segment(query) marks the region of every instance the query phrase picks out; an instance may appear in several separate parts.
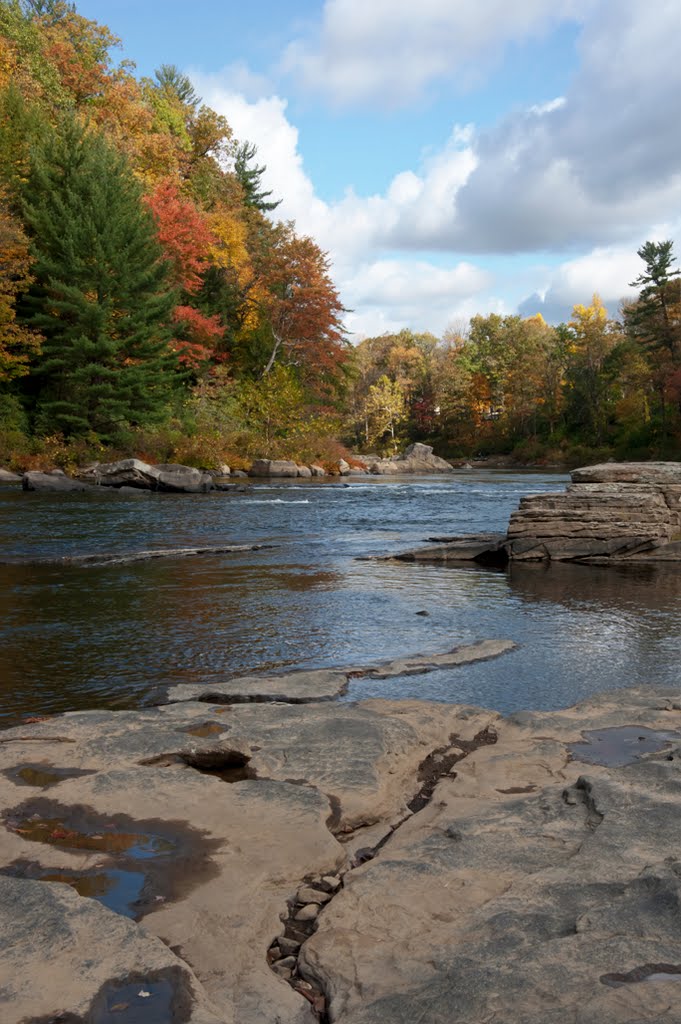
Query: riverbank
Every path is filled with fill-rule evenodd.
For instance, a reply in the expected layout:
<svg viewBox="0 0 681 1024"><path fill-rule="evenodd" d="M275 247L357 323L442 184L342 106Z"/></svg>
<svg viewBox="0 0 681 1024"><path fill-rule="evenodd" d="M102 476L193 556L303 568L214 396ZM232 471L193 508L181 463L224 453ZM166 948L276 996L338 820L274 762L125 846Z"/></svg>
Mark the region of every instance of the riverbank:
<svg viewBox="0 0 681 1024"><path fill-rule="evenodd" d="M647 688L600 695L566 711L509 715L472 706L388 701L287 703L287 687L299 682L285 675L261 704L188 700L130 712L84 712L44 719L1 734L0 927L7 951L0 968L8 1024L37 1019L82 1022L102 1013L118 1020L202 1024L336 1024L402 1024L427 1010L429 1024L481 1024L502 1005L505 1024L559 1023L577 1015L606 1024L674 1020L681 956L676 909L681 890L676 865L681 832L677 810L681 759L681 697L678 690ZM244 685L263 696L263 680Z"/></svg>

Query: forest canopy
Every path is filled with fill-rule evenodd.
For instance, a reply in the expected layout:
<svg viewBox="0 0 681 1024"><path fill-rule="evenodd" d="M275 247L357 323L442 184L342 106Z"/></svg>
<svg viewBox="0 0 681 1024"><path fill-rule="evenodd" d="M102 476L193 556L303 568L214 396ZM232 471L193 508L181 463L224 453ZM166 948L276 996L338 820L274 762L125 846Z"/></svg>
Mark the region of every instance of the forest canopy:
<svg viewBox="0 0 681 1024"><path fill-rule="evenodd" d="M173 65L162 64L151 78L138 77L110 29L80 15L75 4L53 0L0 0L0 461L24 468L47 462L69 464L115 452L208 466L245 463L257 456L324 460L330 467L350 450L389 453L412 440L427 440L451 458L504 452L524 461L577 459L590 451L641 457L681 455L681 287L671 242L646 242L639 251L643 268L634 283L640 296L611 315L596 294L575 307L570 321L553 327L539 316L474 316L466 327L437 337L408 328L351 345L343 324L344 311L326 252L276 215L280 198L266 188L256 146L249 139L237 139L226 119L204 103L189 78Z"/></svg>

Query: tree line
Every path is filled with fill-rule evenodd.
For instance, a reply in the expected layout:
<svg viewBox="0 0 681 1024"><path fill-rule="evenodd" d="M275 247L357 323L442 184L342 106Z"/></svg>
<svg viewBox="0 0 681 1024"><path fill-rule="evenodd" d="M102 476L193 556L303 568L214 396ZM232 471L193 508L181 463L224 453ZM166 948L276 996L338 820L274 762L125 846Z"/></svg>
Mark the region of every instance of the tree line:
<svg viewBox="0 0 681 1024"><path fill-rule="evenodd" d="M645 267L631 285L641 290L636 300L623 303L617 319L611 318L597 294L588 306L576 304L569 321L552 327L538 314L528 318L498 315L474 316L464 330L447 332L443 338L406 331L362 341L355 351L358 371L352 390L353 433L358 444L391 446L404 437L433 440L449 456L508 453L522 459L580 459L592 451L623 457L681 457L681 276L675 267L672 242L648 242L637 251Z"/></svg>
<svg viewBox="0 0 681 1024"><path fill-rule="evenodd" d="M172 65L162 65L151 78L137 78L129 61L118 59L119 39L64 0L0 0L0 460L23 466L49 461L80 461L110 451L207 465L265 455L334 461L349 448L389 452L408 440L430 440L449 456L508 451L530 458L577 445L652 455L681 451L681 304L671 242L648 243L638 252L646 265L636 283L641 295L612 321L596 296L587 307L575 306L571 322L552 328L539 317L474 317L467 328L440 338L407 330L350 345L326 253L275 215L279 202L266 188L253 143L235 139L227 120L201 101L188 77Z"/></svg>

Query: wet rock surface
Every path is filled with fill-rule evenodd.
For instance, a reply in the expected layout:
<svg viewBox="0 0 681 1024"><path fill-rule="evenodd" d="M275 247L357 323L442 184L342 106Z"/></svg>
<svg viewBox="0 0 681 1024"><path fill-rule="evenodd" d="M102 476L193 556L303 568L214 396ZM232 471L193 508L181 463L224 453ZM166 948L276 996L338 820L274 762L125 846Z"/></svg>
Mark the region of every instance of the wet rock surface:
<svg viewBox="0 0 681 1024"><path fill-rule="evenodd" d="M486 640L472 644L458 646L447 652L417 655L393 660L366 667L354 666L339 669L299 671L279 675L235 678L219 685L179 684L168 689L166 698L171 701L197 700L218 703L261 703L270 702L307 703L332 699L344 693L350 680L363 678L382 679L421 673L459 666L498 656L514 649L515 644L508 640Z"/></svg>
<svg viewBox="0 0 681 1024"><path fill-rule="evenodd" d="M423 702L215 703L187 701L134 712L77 712L10 729L0 735L0 946L0 987L6 1024L53 1021L233 1024L405 1024L409 1022L541 1024L678 1021L681 939L681 692L650 689L603 695L563 712L501 716L485 709Z"/></svg>

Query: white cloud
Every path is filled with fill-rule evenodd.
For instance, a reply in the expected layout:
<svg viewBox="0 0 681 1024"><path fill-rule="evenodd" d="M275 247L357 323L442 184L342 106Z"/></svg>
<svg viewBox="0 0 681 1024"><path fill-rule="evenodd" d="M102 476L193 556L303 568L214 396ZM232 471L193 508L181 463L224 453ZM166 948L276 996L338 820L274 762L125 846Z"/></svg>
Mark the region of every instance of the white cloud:
<svg viewBox="0 0 681 1024"><path fill-rule="evenodd" d="M284 52L281 69L295 76L307 88L327 95L340 104L370 101L393 106L412 100L438 79L454 79L461 88L472 85L498 58L505 44L538 37L557 22L583 17L596 0L478 0L474 5L466 0L362 0L326 0L320 27L310 37L293 41Z"/></svg>
<svg viewBox="0 0 681 1024"><path fill-rule="evenodd" d="M535 292L520 303L519 310L524 315L531 315L540 311L548 321L555 323L569 320L574 304L589 304L593 295L598 293L612 318L618 317L621 300L635 298L639 291L628 284L635 280L645 267L636 253L645 240L660 241L668 239L681 240L681 220L673 224L664 224L654 227L643 237L620 246L597 247L585 254L563 263L544 276L544 281Z"/></svg>
<svg viewBox="0 0 681 1024"><path fill-rule="evenodd" d="M192 76L207 102L226 115L237 138L258 144L258 161L267 165L264 184L284 200L274 216L295 220L300 233L312 235L331 256L344 304L355 311L348 320L352 329L397 329L405 325L436 330L465 311L509 311L530 289L491 294L484 289L499 286L476 272L463 273L475 253L577 253L556 271L537 278L536 294L521 304L524 311L544 298L544 311L555 320L567 316L573 304L599 291L613 312L637 271L635 249L681 205L681 143L676 106L681 90L677 0L652 0L643 8L637 0L565 2L551 6L556 15L580 14L585 20L579 46L581 62L565 95L508 115L486 132L477 134L473 125L455 127L446 143L418 166L398 170L383 193L361 196L349 186L343 198L329 204L319 198L302 162L297 128L288 119L286 99L272 94L249 100L235 86L234 68L225 74ZM443 39L456 22L475 52L477 15L450 0L392 1L329 0L326 9L326 42L341 13L357 9L359 21L342 28L349 38L364 31L376 34L393 11L385 45L401 75L411 73L401 59L398 38L416 51L439 23ZM500 18L494 37L501 39L517 9L521 34L553 17L545 0L510 5L484 0L477 7ZM345 59L336 25L337 65ZM456 46L450 57L454 68L458 59ZM436 265L431 262L433 250L441 253Z"/></svg>

